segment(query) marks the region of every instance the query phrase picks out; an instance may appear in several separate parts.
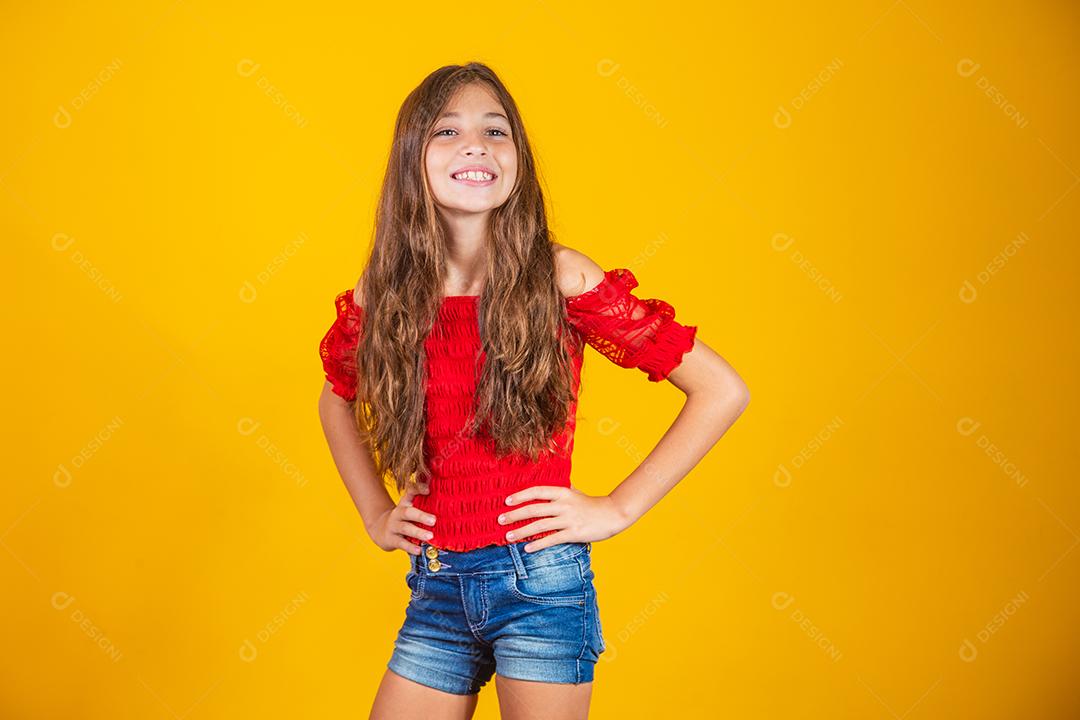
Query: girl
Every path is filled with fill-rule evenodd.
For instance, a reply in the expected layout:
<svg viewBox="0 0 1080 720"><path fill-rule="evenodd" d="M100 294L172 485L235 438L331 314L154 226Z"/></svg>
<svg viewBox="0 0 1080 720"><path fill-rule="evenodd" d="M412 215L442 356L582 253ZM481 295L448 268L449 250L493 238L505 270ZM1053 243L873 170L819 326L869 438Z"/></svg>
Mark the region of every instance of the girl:
<svg viewBox="0 0 1080 720"><path fill-rule="evenodd" d="M435 70L406 98L399 112L377 213L373 247L357 286L336 295L337 318L319 345L327 381L320 399L320 416L332 456L373 542L381 549L409 552L409 602L369 718L472 718L480 688L494 676L502 718L586 718L596 662L605 648L591 562L592 544L627 529L688 473L740 415L750 399L745 385L731 366L695 336L697 327L678 324L671 304L632 295L637 279L627 268L604 270L584 254L552 241L533 156L518 108L499 78L484 64L472 63ZM646 461L607 495L589 496L569 483L583 347L586 343L622 367L640 369L653 383L667 379L687 395L685 406ZM401 499L395 504L386 483L391 480Z"/></svg>

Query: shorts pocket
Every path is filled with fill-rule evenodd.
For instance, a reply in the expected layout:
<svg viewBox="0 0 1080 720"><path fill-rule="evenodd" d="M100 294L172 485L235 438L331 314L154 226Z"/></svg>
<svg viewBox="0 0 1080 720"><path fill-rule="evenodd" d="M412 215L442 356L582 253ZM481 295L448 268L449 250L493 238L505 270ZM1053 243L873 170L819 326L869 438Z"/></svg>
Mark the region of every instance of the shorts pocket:
<svg viewBox="0 0 1080 720"><path fill-rule="evenodd" d="M606 645L603 633L602 624L600 615L599 604L594 591L592 598L593 602L592 607L594 615L594 627L598 649L598 654L602 653L606 650Z"/></svg>
<svg viewBox="0 0 1080 720"><path fill-rule="evenodd" d="M592 569L591 560L591 544L589 551L583 556L582 563L582 574L583 578L590 587L590 593L591 607L594 619L593 625L594 637L597 649L597 654L603 653L606 649L606 645L603 633L598 597L595 587L595 574Z"/></svg>
<svg viewBox="0 0 1080 720"><path fill-rule="evenodd" d="M406 575L406 583L410 590L412 600L419 600L423 598L425 581L425 577L411 568Z"/></svg>
<svg viewBox="0 0 1080 720"><path fill-rule="evenodd" d="M510 574L510 587L512 595L522 601L543 605L585 605L587 598L587 590L580 563L576 557L567 562L560 562L533 567L527 570L528 577L518 577L516 573Z"/></svg>

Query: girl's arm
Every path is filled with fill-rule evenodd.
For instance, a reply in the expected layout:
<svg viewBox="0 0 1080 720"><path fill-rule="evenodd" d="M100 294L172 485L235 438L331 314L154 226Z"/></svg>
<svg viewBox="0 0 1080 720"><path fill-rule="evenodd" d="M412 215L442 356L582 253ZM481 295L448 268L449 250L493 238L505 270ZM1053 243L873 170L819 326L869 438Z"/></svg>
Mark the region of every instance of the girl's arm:
<svg viewBox="0 0 1080 720"><path fill-rule="evenodd" d="M667 373L665 378L685 393L686 403L656 446L636 469L607 495L591 497L571 487L532 486L507 497L507 506L518 506L527 500L546 499L551 503L534 503L505 512L500 522L506 524L529 518L538 518L507 536L511 539L526 538L545 530L560 530L523 547L529 553L561 542L602 540L623 531L644 515L699 463L747 407L750 395L746 384L730 364L697 337L672 370L663 364L648 363L649 378ZM624 340L619 340L621 328L600 331L602 348L610 349L605 340L618 347L627 337L644 335L644 327L655 318L637 316L644 308L617 284L608 282L601 266L579 251L555 243L555 251L560 289L567 298L591 291L603 282L605 298L598 303L610 302L612 308L635 316L626 320ZM634 366L638 355L613 352L609 355L624 367ZM602 318L585 318L584 322L603 326ZM592 310L596 310L596 298L591 298Z"/></svg>
<svg viewBox="0 0 1080 720"><path fill-rule="evenodd" d="M319 400L319 413L325 436L336 466L356 507L360 513L366 530L378 546L384 550L404 549L411 554L419 554L419 548L402 536L427 537L426 531L413 523L418 521L433 525L435 517L412 506L413 489L409 489L396 504L377 475L373 458L357 427L353 412L353 404L334 393L330 382L325 382Z"/></svg>
<svg viewBox="0 0 1080 720"><path fill-rule="evenodd" d="M639 519L692 470L734 423L748 405L750 397L748 387L732 366L700 339L696 338L692 349L684 355L682 363L671 372L667 379L686 394L686 401L670 427L644 461L609 494L627 526Z"/></svg>
<svg viewBox="0 0 1080 720"><path fill-rule="evenodd" d="M369 532L376 518L395 505L384 485L377 477L373 458L356 425L353 413L353 404L334 393L330 382L325 382L319 400L319 413L325 436L338 471Z"/></svg>
<svg viewBox="0 0 1080 720"><path fill-rule="evenodd" d="M696 336L693 345L666 379L687 394L686 402L668 430L642 463L608 495L626 526L635 522L692 470L733 424L748 405L750 397L748 386L728 362ZM560 287L564 295L572 296L601 284L605 275L603 268L584 253L555 242L555 251Z"/></svg>

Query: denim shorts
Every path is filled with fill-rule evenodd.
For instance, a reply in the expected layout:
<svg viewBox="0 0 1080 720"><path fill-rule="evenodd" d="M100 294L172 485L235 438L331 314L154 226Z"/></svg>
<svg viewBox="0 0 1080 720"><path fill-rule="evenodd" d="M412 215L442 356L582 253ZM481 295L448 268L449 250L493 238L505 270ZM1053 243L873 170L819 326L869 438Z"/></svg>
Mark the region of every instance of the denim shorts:
<svg viewBox="0 0 1080 720"><path fill-rule="evenodd" d="M450 551L421 542L421 555L410 555L411 566L405 578L411 595L387 668L406 678L449 693L464 695L477 693L496 673L509 678L555 683L579 683L593 681L595 665L605 648L591 566L591 543L565 542L528 553L523 548L529 540L503 545L491 545L467 551Z"/></svg>

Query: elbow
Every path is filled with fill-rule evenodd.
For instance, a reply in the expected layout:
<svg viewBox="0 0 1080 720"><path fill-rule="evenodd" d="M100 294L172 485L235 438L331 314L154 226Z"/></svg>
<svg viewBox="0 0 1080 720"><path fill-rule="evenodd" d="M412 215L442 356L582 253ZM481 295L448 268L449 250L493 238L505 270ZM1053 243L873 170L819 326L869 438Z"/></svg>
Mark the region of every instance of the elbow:
<svg viewBox="0 0 1080 720"><path fill-rule="evenodd" d="M710 402L720 415L725 418L736 419L746 410L750 400L750 391L745 382L735 372L725 372L718 377L715 382L709 385L708 394Z"/></svg>
<svg viewBox="0 0 1080 720"><path fill-rule="evenodd" d="M746 385L740 381L730 384L716 400L715 406L717 415L725 426L729 426L741 417L749 404L750 394Z"/></svg>
<svg viewBox="0 0 1080 720"><path fill-rule="evenodd" d="M750 399L750 393L748 385L739 373L729 366L729 371L725 373L728 392L737 408L740 414L748 406Z"/></svg>
<svg viewBox="0 0 1080 720"><path fill-rule="evenodd" d="M740 415L744 412L750 401L750 392L747 385L740 380L734 394L734 404L738 415Z"/></svg>

